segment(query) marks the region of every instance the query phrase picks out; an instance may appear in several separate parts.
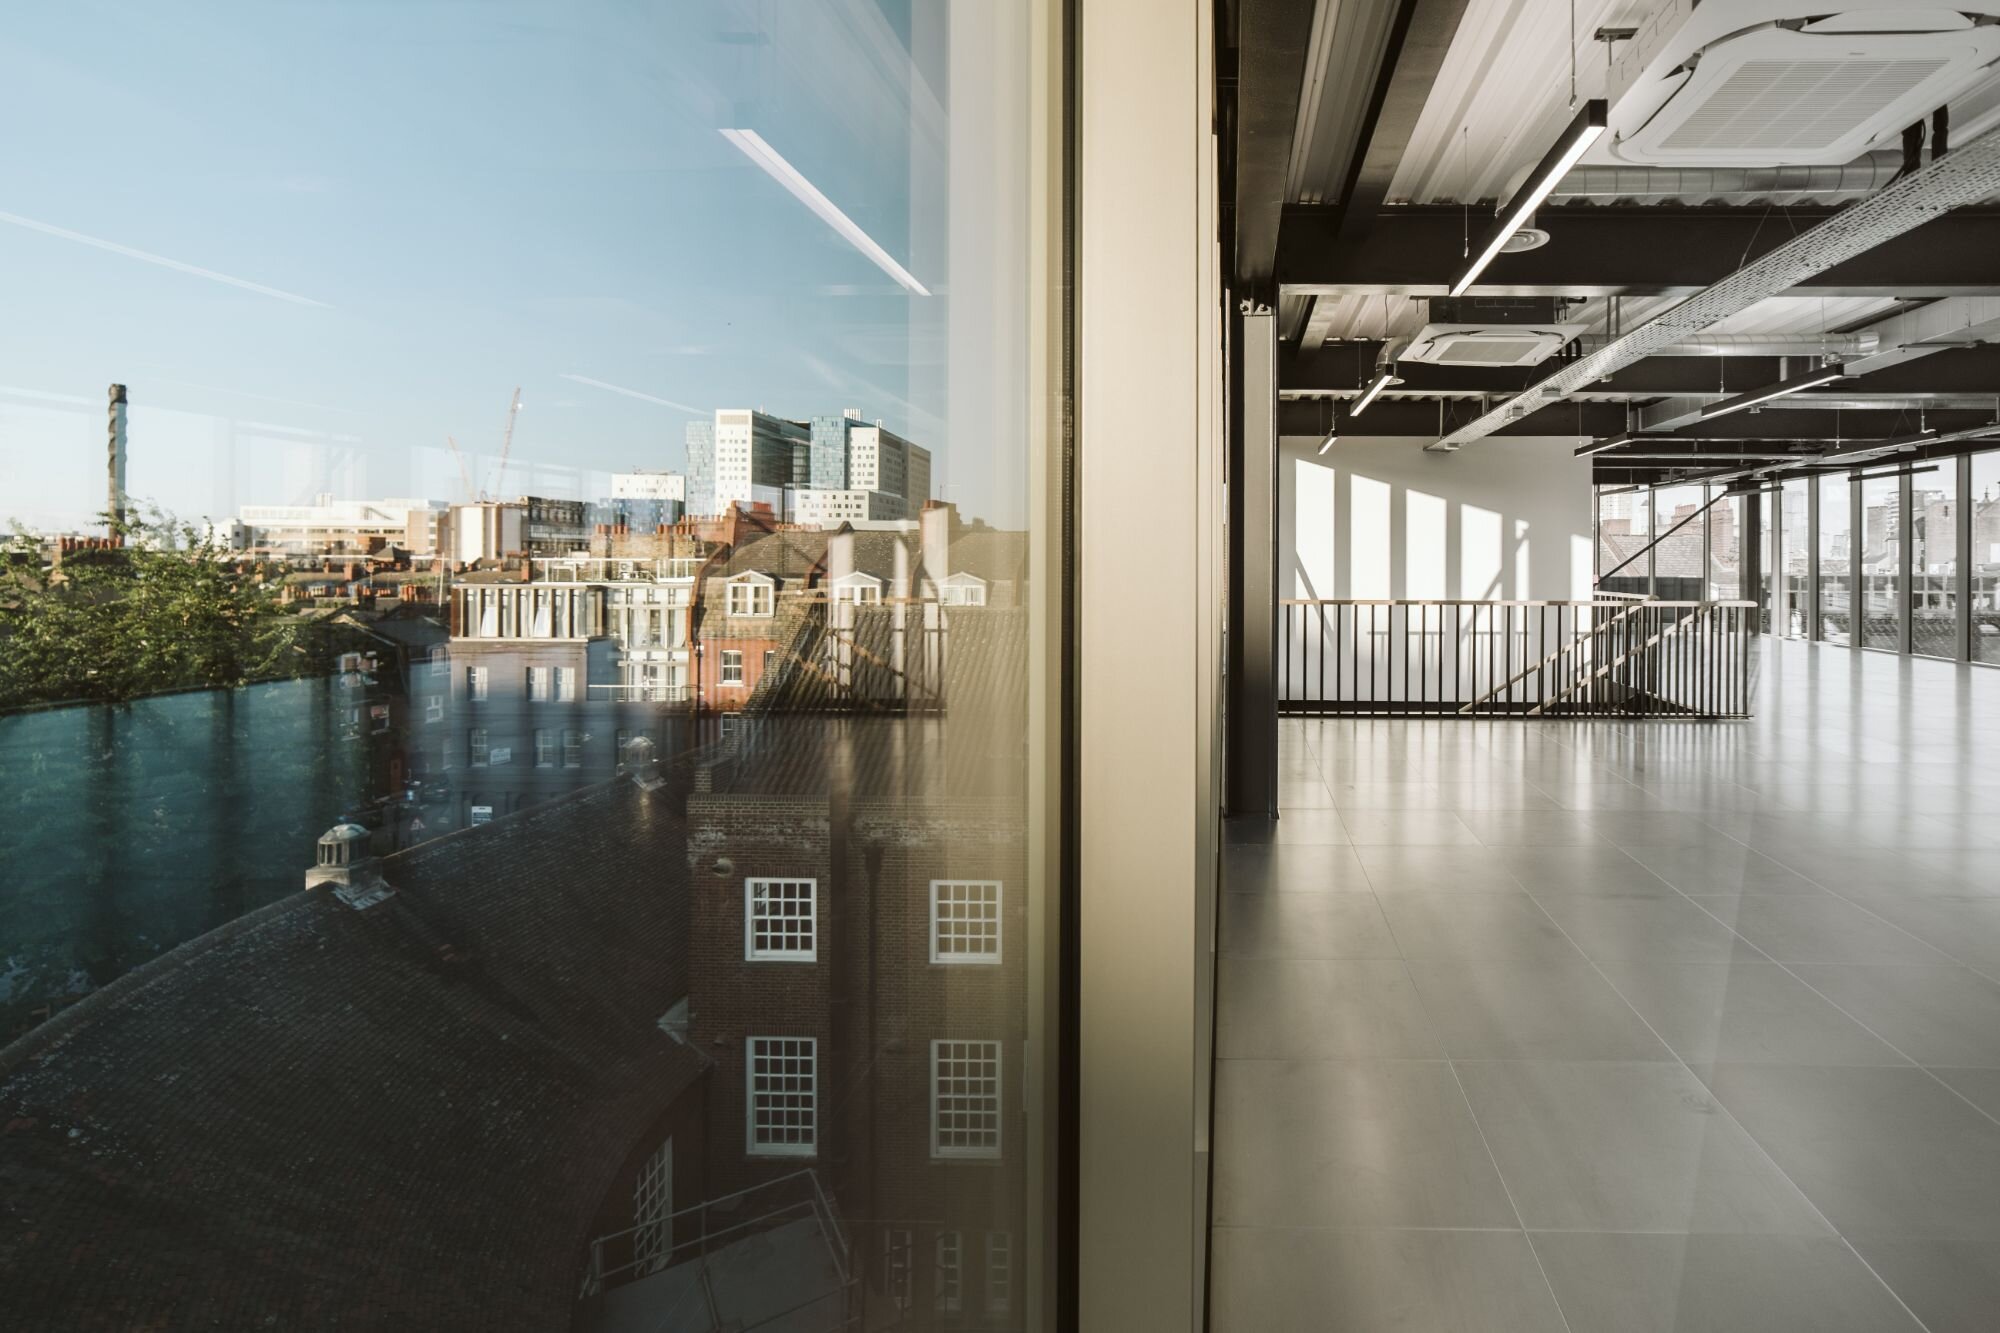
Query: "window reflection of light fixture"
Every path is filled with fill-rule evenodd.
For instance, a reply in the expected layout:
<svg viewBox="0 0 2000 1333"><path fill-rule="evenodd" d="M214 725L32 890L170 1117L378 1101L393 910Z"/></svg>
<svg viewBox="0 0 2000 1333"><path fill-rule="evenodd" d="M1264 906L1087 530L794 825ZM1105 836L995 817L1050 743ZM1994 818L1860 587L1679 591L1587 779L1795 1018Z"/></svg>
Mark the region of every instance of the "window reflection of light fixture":
<svg viewBox="0 0 2000 1333"><path fill-rule="evenodd" d="M1604 99L1590 99L1570 126L1542 160L1502 214L1478 256L1448 292L1451 297L1462 296L1520 229L1527 225L1539 207L1597 139L1605 132L1609 105Z"/></svg>
<svg viewBox="0 0 2000 1333"><path fill-rule="evenodd" d="M916 296L932 295L923 285L782 156L753 130L723 128L720 134L897 282Z"/></svg>
<svg viewBox="0 0 2000 1333"><path fill-rule="evenodd" d="M1836 363L1805 376L1772 384L1723 401L1705 406L1700 413L1701 420L1710 420L1744 410L1811 388L1831 383L1845 377L1845 367Z"/></svg>

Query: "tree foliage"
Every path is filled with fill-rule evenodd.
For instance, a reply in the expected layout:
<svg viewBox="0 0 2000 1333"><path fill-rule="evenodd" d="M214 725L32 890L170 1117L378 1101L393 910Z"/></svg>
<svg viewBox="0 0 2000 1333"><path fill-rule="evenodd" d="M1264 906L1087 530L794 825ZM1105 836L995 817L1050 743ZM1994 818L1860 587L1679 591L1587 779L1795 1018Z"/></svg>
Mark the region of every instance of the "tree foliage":
<svg viewBox="0 0 2000 1333"><path fill-rule="evenodd" d="M47 702L119 702L172 689L228 686L302 674L318 668L305 625L281 606L277 581L239 566L195 527L154 510L124 520L122 548L71 552L46 567L40 559L41 539L17 526L0 557L0 710Z"/></svg>

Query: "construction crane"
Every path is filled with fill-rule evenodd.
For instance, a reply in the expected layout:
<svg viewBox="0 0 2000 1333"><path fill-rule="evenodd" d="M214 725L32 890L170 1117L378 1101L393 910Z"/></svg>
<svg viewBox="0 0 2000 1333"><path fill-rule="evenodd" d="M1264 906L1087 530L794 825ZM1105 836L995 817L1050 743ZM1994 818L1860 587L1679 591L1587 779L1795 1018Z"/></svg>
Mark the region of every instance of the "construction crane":
<svg viewBox="0 0 2000 1333"><path fill-rule="evenodd" d="M495 490L504 484L505 474L509 459L516 420L521 409L521 389L517 386L513 393L508 413L495 481Z"/></svg>
<svg viewBox="0 0 2000 1333"><path fill-rule="evenodd" d="M460 472L463 498L468 503L478 498L475 493L471 473L465 458L454 438L448 435L447 442Z"/></svg>

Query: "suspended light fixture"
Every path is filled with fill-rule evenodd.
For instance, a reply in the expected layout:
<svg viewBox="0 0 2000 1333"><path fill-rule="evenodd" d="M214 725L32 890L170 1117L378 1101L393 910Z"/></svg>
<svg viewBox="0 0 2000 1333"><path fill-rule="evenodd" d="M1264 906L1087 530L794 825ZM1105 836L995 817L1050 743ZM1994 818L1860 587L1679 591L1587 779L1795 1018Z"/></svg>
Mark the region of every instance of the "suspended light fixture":
<svg viewBox="0 0 2000 1333"><path fill-rule="evenodd" d="M1547 153L1505 209L1471 265L1449 290L1450 297L1463 296L1493 259L1506 249L1511 238L1531 221L1537 209L1605 131L1609 106L1605 99L1591 99L1583 107L1574 121Z"/></svg>
<svg viewBox="0 0 2000 1333"><path fill-rule="evenodd" d="M1807 375L1779 382L1703 407L1700 414L1701 420L1711 420L1761 405L1804 390L1829 384L1844 378L1846 373L1843 365L1833 364Z"/></svg>
<svg viewBox="0 0 2000 1333"><path fill-rule="evenodd" d="M1349 417L1360 415L1386 388L1403 383L1402 379L1394 374L1390 367L1379 370L1364 390L1361 396L1349 410Z"/></svg>
<svg viewBox="0 0 2000 1333"><path fill-rule="evenodd" d="M1621 433L1615 436L1592 441L1578 447L1574 452L1574 456L1580 458L1587 457L1629 444L1634 443L1639 438L1629 433Z"/></svg>

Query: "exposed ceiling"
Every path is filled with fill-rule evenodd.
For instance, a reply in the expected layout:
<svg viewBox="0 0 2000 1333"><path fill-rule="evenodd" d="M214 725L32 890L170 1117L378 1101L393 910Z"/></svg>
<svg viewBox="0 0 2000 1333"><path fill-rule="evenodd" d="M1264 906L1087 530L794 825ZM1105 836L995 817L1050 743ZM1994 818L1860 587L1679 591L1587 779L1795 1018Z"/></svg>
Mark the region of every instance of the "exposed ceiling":
<svg viewBox="0 0 2000 1333"><path fill-rule="evenodd" d="M1260 79L1245 56L1234 100L1270 136L1289 124L1282 206L1264 261L1280 305L1283 428L1411 436L1413 446L1504 448L1506 435L1576 435L1580 445L1642 428L1646 438L1593 457L1605 483L1699 476L1754 443L1778 457L1809 457L1879 430L1888 439L1930 428L1943 435L1999 421L2000 327L1982 301L2000 297L2000 145L2000 62L1949 86L1949 152L1939 155L1928 108L1908 99L1928 140L1911 159L1906 126L1879 120L1859 153L1833 160L1789 147L1764 159L1633 164L1632 107L1683 41L1687 85L1727 63L1732 21L1771 30L1761 41L1835 40L1867 60L1905 39L1834 19L1841 0L1574 0L1512 0L1236 0L1277 12L1303 49L1277 79ZM1466 295L1541 299L1572 340L1544 362L1520 366L1413 364L1403 343L1432 321L1430 299L1445 296L1516 194L1593 98L1605 98L1613 125L1531 217L1543 244L1493 259ZM1703 419L1705 405L1844 359L1850 377L1756 410ZM1378 356L1400 376L1351 427L1344 413L1375 376ZM2000 20L2000 0L1958 0L1967 23ZM1786 116L1781 87L1757 91L1759 124ZM1824 81L1818 95L1861 96L1841 76ZM1617 369L1607 375L1564 372L1581 358Z"/></svg>

